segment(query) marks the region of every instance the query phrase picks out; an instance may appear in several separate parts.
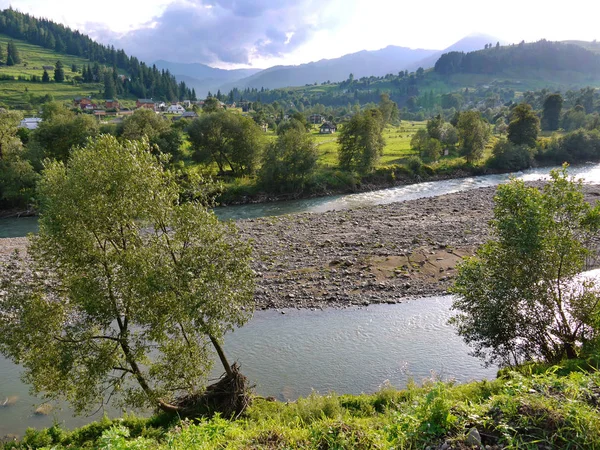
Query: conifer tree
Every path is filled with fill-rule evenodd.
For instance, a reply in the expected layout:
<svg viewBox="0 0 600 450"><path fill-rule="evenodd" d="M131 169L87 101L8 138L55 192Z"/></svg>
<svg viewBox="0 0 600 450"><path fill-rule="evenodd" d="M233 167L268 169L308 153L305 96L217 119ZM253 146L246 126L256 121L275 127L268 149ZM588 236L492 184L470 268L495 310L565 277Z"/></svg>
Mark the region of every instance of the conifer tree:
<svg viewBox="0 0 600 450"><path fill-rule="evenodd" d="M50 78L48 73L45 69L42 78L42 82L46 83L50 81Z"/></svg>
<svg viewBox="0 0 600 450"><path fill-rule="evenodd" d="M59 83L61 83L64 81L65 77L64 71L64 67L61 61L57 61L55 65L54 76L54 80Z"/></svg>

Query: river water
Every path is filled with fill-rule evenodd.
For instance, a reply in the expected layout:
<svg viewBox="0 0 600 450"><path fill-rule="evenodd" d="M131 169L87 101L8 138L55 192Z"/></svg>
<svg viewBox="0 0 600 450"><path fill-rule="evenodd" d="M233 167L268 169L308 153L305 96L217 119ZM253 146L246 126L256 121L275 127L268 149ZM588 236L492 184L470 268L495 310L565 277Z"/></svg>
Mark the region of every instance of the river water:
<svg viewBox="0 0 600 450"><path fill-rule="evenodd" d="M445 379L454 378L460 381L495 377L496 368L483 368L480 361L468 355L469 349L446 322L450 316L451 296L421 299L396 305L375 305L363 308L312 310L258 311L250 322L226 337L225 348L231 358L241 362L243 372L256 386L257 393L286 400L308 395L311 391L349 393L373 392L386 381L401 389L410 378L419 381L434 374ZM497 185L507 180L510 175L489 175L461 179L429 182L357 194L268 204L244 205L215 209L221 219L249 218L303 212L323 212L427 197ZM20 368L0 356L0 406L7 399L10 406L0 407L0 438L7 434L22 434L27 426L39 428L52 425L55 420L70 428L98 419L101 415L90 418L73 418L68 409L57 409L47 417L32 414L40 400L28 395L28 388L19 379ZM37 230L36 218L0 219L0 237L18 237ZM600 164L571 168L569 172L591 183L600 183ZM547 176L549 169L532 169L514 175L527 181L539 180ZM109 415L119 415L119 411L109 411Z"/></svg>

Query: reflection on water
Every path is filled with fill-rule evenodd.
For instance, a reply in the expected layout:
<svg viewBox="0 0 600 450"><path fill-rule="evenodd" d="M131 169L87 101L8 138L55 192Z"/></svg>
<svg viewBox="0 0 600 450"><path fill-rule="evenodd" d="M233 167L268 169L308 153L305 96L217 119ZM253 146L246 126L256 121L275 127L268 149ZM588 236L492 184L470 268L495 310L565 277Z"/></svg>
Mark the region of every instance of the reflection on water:
<svg viewBox="0 0 600 450"><path fill-rule="evenodd" d="M239 362L245 375L254 383L258 394L288 400L307 395L313 390L320 392L358 393L375 391L386 381L397 387L404 387L410 377L418 381L433 374L447 379L452 378L462 381L495 377L496 369L482 367L480 361L468 355L468 348L447 323L450 314L451 297L445 296L417 300L395 305L376 305L365 308L316 310L287 310L285 315L277 311L258 311L247 325L226 336L225 348L230 358ZM18 367L0 357L0 398L16 395L20 398L14 406L0 409L0 436L10 433L22 434L27 426L42 427L52 425L54 417L71 428L91 420L86 418L72 419L68 411L59 411L47 417L33 417L32 412L40 402L27 395L27 387L18 381ZM219 376L222 371L216 366L213 376Z"/></svg>

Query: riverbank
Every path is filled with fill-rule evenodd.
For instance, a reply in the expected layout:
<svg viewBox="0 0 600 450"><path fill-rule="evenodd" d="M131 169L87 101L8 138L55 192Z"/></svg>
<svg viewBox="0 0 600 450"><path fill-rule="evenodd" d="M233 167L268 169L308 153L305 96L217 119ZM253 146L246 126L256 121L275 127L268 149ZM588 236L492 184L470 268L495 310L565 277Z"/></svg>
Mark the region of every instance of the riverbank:
<svg viewBox="0 0 600 450"><path fill-rule="evenodd" d="M456 385L429 379L421 387L414 384L401 391L385 386L372 395L314 395L285 403L256 398L242 417L232 421L218 416L198 421L181 421L161 415L146 420L129 416L114 420L106 419L69 432L62 430L58 424L49 429L28 432L21 442L7 442L4 449L65 448L208 449L273 449L277 448L326 449L424 448L438 450L526 448L547 449L570 448L600 449L600 418L598 414L600 375L598 371L566 373L563 377L552 370L540 375L525 376L513 371L496 380Z"/></svg>
<svg viewBox="0 0 600 450"><path fill-rule="evenodd" d="M457 263L489 238L488 222L492 218L493 198L496 188L490 187L423 199L315 214L307 213L236 221L243 237L254 242L254 257L253 268L257 275L256 307L262 309L342 307L375 303L397 303L404 299L445 294L452 283ZM4 259L16 249L23 249L27 243L25 238L0 239L0 259ZM600 198L600 185L585 185L584 190L587 200L592 202ZM533 184L541 187L541 181Z"/></svg>

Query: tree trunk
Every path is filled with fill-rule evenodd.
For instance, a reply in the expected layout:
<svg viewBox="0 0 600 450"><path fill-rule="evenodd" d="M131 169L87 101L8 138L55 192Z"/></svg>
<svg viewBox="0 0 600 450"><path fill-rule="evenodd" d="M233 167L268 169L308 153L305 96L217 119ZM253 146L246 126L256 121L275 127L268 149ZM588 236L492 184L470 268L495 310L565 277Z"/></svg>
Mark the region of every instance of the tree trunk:
<svg viewBox="0 0 600 450"><path fill-rule="evenodd" d="M215 349L226 372L228 376L233 376L233 372L229 363L220 344L212 334L209 334L209 337Z"/></svg>

